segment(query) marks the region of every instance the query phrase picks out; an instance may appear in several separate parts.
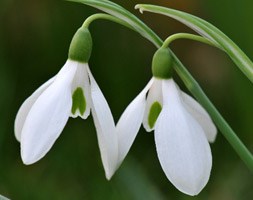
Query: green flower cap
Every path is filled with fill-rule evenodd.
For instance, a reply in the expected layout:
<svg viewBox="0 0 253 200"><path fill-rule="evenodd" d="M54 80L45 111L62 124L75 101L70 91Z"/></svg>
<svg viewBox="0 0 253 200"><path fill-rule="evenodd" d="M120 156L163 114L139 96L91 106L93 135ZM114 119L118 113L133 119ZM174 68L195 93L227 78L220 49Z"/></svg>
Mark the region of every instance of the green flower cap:
<svg viewBox="0 0 253 200"><path fill-rule="evenodd" d="M84 27L80 27L82 28L79 28L73 37L73 38L70 45L69 51L68 58L72 60L84 63L87 63L89 60L91 54L92 48L92 38L90 33L88 29Z"/></svg>
<svg viewBox="0 0 253 200"><path fill-rule="evenodd" d="M152 64L152 72L154 77L164 79L168 79L172 77L172 75L173 67L172 69L173 59L169 49L167 48L161 48L157 50L153 57Z"/></svg>

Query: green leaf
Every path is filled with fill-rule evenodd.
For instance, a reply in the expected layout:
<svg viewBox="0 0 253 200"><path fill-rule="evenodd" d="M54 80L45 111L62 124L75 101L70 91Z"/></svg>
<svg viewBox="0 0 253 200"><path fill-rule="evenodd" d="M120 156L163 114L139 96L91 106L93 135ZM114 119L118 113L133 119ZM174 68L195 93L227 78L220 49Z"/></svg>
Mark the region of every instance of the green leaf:
<svg viewBox="0 0 253 200"><path fill-rule="evenodd" d="M198 33L204 37L212 41L221 47L230 57L234 62L240 69L251 81L253 84L253 64L251 60L247 56L232 40L216 27L206 21L202 19L187 13L180 11L164 7L152 5L143 4L139 4L135 7L141 10L140 12L146 11L160 14L168 16L182 23L191 28Z"/></svg>

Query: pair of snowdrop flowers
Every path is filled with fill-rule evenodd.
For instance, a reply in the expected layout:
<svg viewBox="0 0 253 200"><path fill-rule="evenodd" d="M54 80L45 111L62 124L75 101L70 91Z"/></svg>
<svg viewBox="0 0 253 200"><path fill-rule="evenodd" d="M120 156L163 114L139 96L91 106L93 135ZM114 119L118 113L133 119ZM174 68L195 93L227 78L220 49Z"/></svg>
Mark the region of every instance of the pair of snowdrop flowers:
<svg viewBox="0 0 253 200"><path fill-rule="evenodd" d="M38 161L49 151L67 123L69 117L79 117L86 119L89 115L91 111L96 129L97 135L103 166L105 170L106 178L109 180L125 158L139 130L142 123L146 130L150 131L154 130L155 140L159 160L164 171L168 179L181 191L190 195L196 195L201 191L208 181L210 174L212 163L212 159L210 147L208 142L214 142L216 135L216 129L212 121L206 111L191 97L181 91L171 77L172 65L171 55L168 49L162 48L157 51L153 59L152 69L154 77L150 81L141 93L135 98L125 110L116 126L109 107L105 98L98 86L89 68L88 63L92 48L92 39L89 30L83 26L77 31L72 40L69 51L69 56L66 63L56 76L50 79L35 91L21 106L16 117L15 124L15 135L21 146L21 156L24 164L32 164Z"/></svg>

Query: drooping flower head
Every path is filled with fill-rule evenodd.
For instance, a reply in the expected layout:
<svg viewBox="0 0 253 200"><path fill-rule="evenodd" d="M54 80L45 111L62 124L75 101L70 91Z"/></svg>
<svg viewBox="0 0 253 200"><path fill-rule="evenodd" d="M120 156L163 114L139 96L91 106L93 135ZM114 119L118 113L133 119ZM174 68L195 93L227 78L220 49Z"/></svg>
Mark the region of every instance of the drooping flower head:
<svg viewBox="0 0 253 200"><path fill-rule="evenodd" d="M122 162L129 150L142 124L148 132L154 130L156 148L159 160L163 170L167 177L173 184L176 188L185 193L191 195L195 195L199 193L207 183L209 179L212 163L212 159L210 147L208 142L214 142L217 132L216 128L208 114L199 103L195 101L192 97L181 91L172 78L172 69L173 61L170 52L167 48L160 48L153 57L152 70L154 76L140 94L131 102L122 115L116 127L119 138L119 162Z"/></svg>
<svg viewBox="0 0 253 200"><path fill-rule="evenodd" d="M25 164L31 164L36 162L43 157L50 150L54 143L61 133L68 120L69 117L80 117L85 119L92 113L97 133L101 156L107 179L110 179L117 167L118 151L118 144L114 121L109 107L89 68L88 63L91 54L92 46L92 39L89 31L86 27L81 27L74 36L70 45L68 60L56 76L50 79L35 91L22 105L17 114L15 122L15 135L17 139L21 144L21 155L22 159Z"/></svg>

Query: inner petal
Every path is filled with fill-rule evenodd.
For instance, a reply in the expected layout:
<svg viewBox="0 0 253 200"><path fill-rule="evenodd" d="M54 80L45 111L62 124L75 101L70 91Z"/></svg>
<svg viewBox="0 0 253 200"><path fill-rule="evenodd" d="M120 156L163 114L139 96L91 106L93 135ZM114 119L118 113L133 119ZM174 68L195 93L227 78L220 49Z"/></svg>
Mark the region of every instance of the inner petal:
<svg viewBox="0 0 253 200"><path fill-rule="evenodd" d="M161 104L157 101L153 103L150 109L148 117L148 124L151 129L153 129L153 128L158 117L162 109L162 108Z"/></svg>
<svg viewBox="0 0 253 200"><path fill-rule="evenodd" d="M79 115L84 115L86 108L86 101L83 90L81 87L78 87L74 92L72 96L72 107L71 111L73 115L76 115L78 111L81 114Z"/></svg>
<svg viewBox="0 0 253 200"><path fill-rule="evenodd" d="M83 63L79 63L78 66L72 85L72 107L71 111L70 116L75 118L79 116L84 119L85 119L89 116L90 112L91 101L90 98L90 83L87 70L88 65Z"/></svg>
<svg viewBox="0 0 253 200"><path fill-rule="evenodd" d="M155 126L156 121L162 109L163 102L162 95L162 87L161 89L162 84L162 80L156 79L155 78L153 84L150 89L147 97L145 111L143 121L143 125L146 130L147 131L149 132L153 130Z"/></svg>

